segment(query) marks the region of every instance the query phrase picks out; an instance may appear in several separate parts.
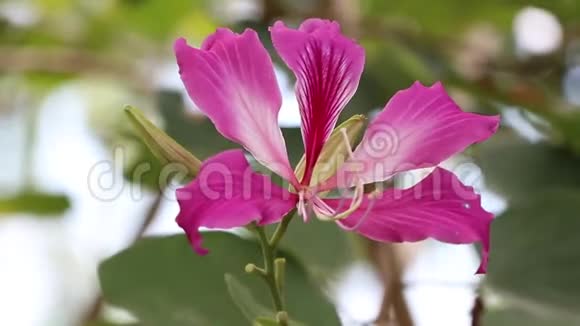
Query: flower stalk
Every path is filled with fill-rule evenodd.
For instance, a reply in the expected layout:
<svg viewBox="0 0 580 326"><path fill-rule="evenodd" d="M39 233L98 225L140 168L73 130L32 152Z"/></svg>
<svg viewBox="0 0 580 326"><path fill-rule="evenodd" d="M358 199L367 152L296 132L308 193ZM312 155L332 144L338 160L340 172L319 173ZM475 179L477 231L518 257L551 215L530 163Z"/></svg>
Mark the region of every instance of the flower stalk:
<svg viewBox="0 0 580 326"><path fill-rule="evenodd" d="M276 253L277 247L287 230L289 224L295 213L295 209L287 214L278 225L271 238L268 239L264 228L259 226L254 222L249 227L256 235L261 245L264 267L259 267L254 264L248 264L245 268L246 272L256 274L262 277L266 282L270 290L273 302L276 312L277 320L279 325L287 325L288 315L285 310L284 291L284 284L285 266L286 262L285 258L280 257L276 257Z"/></svg>

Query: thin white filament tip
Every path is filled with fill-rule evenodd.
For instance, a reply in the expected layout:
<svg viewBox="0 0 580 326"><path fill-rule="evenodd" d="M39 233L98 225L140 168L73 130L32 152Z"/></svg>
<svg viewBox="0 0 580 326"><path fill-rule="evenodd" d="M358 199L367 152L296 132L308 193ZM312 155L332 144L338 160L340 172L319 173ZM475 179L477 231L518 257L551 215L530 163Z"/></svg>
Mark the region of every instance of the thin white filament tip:
<svg viewBox="0 0 580 326"><path fill-rule="evenodd" d="M344 142L349 155L349 158L353 159L353 152L348 135L346 131L346 128L341 128L340 131L343 137L343 140Z"/></svg>

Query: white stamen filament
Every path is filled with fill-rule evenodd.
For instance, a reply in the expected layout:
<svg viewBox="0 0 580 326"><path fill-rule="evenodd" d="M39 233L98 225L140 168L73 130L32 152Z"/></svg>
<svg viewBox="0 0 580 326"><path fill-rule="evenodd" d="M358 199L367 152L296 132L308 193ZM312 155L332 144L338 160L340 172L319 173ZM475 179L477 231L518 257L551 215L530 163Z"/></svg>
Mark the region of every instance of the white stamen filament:
<svg viewBox="0 0 580 326"><path fill-rule="evenodd" d="M360 204L361 205L364 194L364 186L362 182L358 182L355 191L354 195L349 208L344 211L340 213L336 213L329 215L324 214L324 212L320 208L322 207L314 207L319 209L314 210L318 218L325 221L335 221L343 219L347 217L359 208Z"/></svg>
<svg viewBox="0 0 580 326"><path fill-rule="evenodd" d="M347 217L359 208L362 202L364 194L364 183L357 179L354 195L349 208L344 211L340 213L336 213L336 210L333 209L321 199L316 196L313 200L314 204L314 211L318 218L322 220L329 221L335 221L343 219ZM348 137L345 127L340 130L343 137L350 159L352 159L354 155Z"/></svg>
<svg viewBox="0 0 580 326"><path fill-rule="evenodd" d="M313 198L313 202L316 208L320 210L319 211L326 215L331 216L336 214L336 211L323 201L320 197L316 196Z"/></svg>
<svg viewBox="0 0 580 326"><path fill-rule="evenodd" d="M308 220L308 216L307 214L305 200L303 191L300 191L299 194L299 199L297 207L298 213L302 216L304 221L306 221Z"/></svg>
<svg viewBox="0 0 580 326"><path fill-rule="evenodd" d="M353 153L352 148L350 144L350 139L349 141L348 135L346 131L346 128L341 128L341 130L340 130L343 137L343 139L345 143L347 151L348 151L349 157L351 160L353 157Z"/></svg>

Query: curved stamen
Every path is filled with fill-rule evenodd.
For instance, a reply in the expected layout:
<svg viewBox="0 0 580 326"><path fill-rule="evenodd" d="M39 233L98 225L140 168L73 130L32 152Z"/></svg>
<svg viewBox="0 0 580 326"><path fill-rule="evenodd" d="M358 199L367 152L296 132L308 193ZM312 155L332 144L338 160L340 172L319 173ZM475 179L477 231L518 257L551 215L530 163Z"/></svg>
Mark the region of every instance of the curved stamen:
<svg viewBox="0 0 580 326"><path fill-rule="evenodd" d="M342 212L333 214L331 215L327 215L320 211L320 207L314 207L317 208L314 211L318 218L325 221L335 221L343 219L347 217L359 208L362 202L364 194L364 184L361 182L357 182L357 185L355 189L355 192L350 205L349 208Z"/></svg>
<svg viewBox="0 0 580 326"><path fill-rule="evenodd" d="M340 131L343 137L344 143L345 141L346 149L348 150L349 158L353 159L353 152L352 147L349 140L346 128L341 128Z"/></svg>
<svg viewBox="0 0 580 326"><path fill-rule="evenodd" d="M370 215L369 213L368 215L368 211L367 209L367 214L364 214L364 215L354 226L350 227L346 225L342 224L341 227L346 230L351 231L353 231L357 229L367 220ZM369 194L369 198L370 198L374 197L373 194Z"/></svg>
<svg viewBox="0 0 580 326"><path fill-rule="evenodd" d="M320 198L320 197L316 196L312 199L314 206L318 209L325 215L331 216L336 214L336 211L325 202Z"/></svg>
<svg viewBox="0 0 580 326"><path fill-rule="evenodd" d="M314 211L318 218L322 220L329 221L337 221L346 218L360 207L364 194L364 183L360 180L356 180L356 185L354 194L348 209L342 212L338 213L330 207L322 200L316 196L314 199L315 206L314 207ZM345 128L341 128L341 133L347 149L350 158L353 158L353 153L347 133Z"/></svg>

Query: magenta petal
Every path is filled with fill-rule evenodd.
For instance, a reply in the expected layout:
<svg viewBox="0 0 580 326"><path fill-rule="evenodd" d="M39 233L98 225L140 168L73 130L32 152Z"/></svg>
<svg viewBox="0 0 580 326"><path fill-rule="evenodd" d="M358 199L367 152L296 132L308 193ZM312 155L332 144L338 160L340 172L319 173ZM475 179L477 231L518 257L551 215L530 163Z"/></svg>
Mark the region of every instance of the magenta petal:
<svg viewBox="0 0 580 326"><path fill-rule="evenodd" d="M361 142L354 152L354 157L345 164L337 173L338 180L331 180L332 186L350 186L356 183L356 178L366 183L386 180L396 173L413 169L435 166L452 155L463 150L471 144L483 141L495 133L499 124L499 116L485 116L462 111L456 103L448 96L440 82L430 87L425 87L416 81L410 88L397 92L369 126Z"/></svg>
<svg viewBox="0 0 580 326"><path fill-rule="evenodd" d="M204 255L208 251L202 247L202 240L199 227L227 229L246 225L253 221L263 225L277 222L297 204L297 196L272 183L268 177L254 172L247 161L242 150L228 150L215 155L204 162L196 179L186 186L177 190L177 197L181 211L177 217L177 223L186 233L194 249L200 254Z"/></svg>
<svg viewBox="0 0 580 326"><path fill-rule="evenodd" d="M460 244L482 242L482 261L477 273L485 273L490 245L490 224L493 218L492 214L487 212L481 207L479 195L474 192L472 187L465 186L454 174L441 168L436 168L430 175L417 185L408 189L390 189L380 193L366 196L358 210L345 219L338 221L342 227L356 232L376 241L391 242L414 242L430 237L447 243ZM349 200L341 199L332 199L326 201L332 208L342 210Z"/></svg>
<svg viewBox="0 0 580 326"><path fill-rule="evenodd" d="M341 34L338 22L316 19L307 19L297 30L288 28L280 21L276 22L270 29L273 43L278 53L294 73L297 79L296 91L302 119L302 134L305 148L306 164L305 172L302 183L307 185L310 180L312 171L323 145L328 138L335 126L340 113L355 92L363 69L365 56L363 48L350 39Z"/></svg>
<svg viewBox="0 0 580 326"><path fill-rule="evenodd" d="M175 42L174 48L181 77L189 95L194 102L212 121L220 133L227 138L244 146L256 159L276 173L295 184L296 179L290 166L283 137L277 121L278 113L281 106L281 96L275 76L271 59L259 39L255 31L248 29L240 36L227 29L219 29L207 38L200 49L191 48L182 37Z"/></svg>

